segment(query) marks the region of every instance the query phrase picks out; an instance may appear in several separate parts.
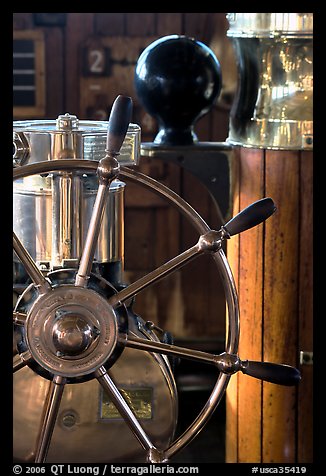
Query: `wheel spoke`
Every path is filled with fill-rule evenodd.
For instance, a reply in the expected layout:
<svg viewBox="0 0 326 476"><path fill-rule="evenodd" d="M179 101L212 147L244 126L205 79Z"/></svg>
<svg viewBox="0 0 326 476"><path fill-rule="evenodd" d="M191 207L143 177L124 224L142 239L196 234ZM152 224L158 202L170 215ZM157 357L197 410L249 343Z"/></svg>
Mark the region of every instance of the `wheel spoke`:
<svg viewBox="0 0 326 476"><path fill-rule="evenodd" d="M129 335L127 341L123 341L127 348L128 347L141 350L179 357L191 360L198 361L209 364L218 365L219 361L219 356L214 354L178 346L172 344L168 344L161 342L154 341L137 337L138 338L134 338Z"/></svg>
<svg viewBox="0 0 326 476"><path fill-rule="evenodd" d="M46 400L42 417L35 456L35 463L43 463L45 462L51 439L56 421L65 383L65 378L56 375L50 384Z"/></svg>
<svg viewBox="0 0 326 476"><path fill-rule="evenodd" d="M24 325L26 321L27 315L26 313L22 313L17 311L13 311L13 323L20 326L24 326Z"/></svg>
<svg viewBox="0 0 326 476"><path fill-rule="evenodd" d="M97 194L93 210L82 255L80 261L78 272L76 278L75 285L85 287L89 278L97 243L102 221L103 214L105 206L109 183L99 185Z"/></svg>
<svg viewBox="0 0 326 476"><path fill-rule="evenodd" d="M171 344L149 340L143 338L127 336L129 338L124 342L121 338L121 343L128 347L136 349L184 358L189 360L198 361L203 363L215 365L220 372L228 374L232 374L244 369L243 364L237 355L224 352L220 354L214 354L178 346Z"/></svg>
<svg viewBox="0 0 326 476"><path fill-rule="evenodd" d="M13 247L15 252L25 268L26 271L35 285L38 289L40 293L44 293L48 292L51 288L50 284L39 269L31 256L21 242L15 233L13 231Z"/></svg>
<svg viewBox="0 0 326 476"><path fill-rule="evenodd" d="M13 362L13 371L14 373L27 365L32 359L31 353L27 350L27 351L20 354L16 354L14 357Z"/></svg>
<svg viewBox="0 0 326 476"><path fill-rule="evenodd" d="M223 236L220 232L211 230L210 231L201 236L196 244L172 259L162 265L117 293L109 299L109 303L113 306L122 303L136 295L136 294L150 285L162 279L171 273L179 269L204 252L216 252L221 246Z"/></svg>
<svg viewBox="0 0 326 476"><path fill-rule="evenodd" d="M139 292L144 289L148 286L162 279L169 274L174 271L178 269L184 265L198 255L200 251L196 245L161 266L133 283L110 298L109 301L110 305L114 306L118 304L122 303L136 295Z"/></svg>
<svg viewBox="0 0 326 476"><path fill-rule="evenodd" d="M97 172L99 183L98 190L87 234L86 240L75 282L76 286L86 287L90 274L97 243L102 221L104 211L106 204L106 199L109 188L111 182L118 177L120 170L120 165L116 158L119 154L128 128L132 109L132 102L130 97L119 95L115 101L112 107L108 123L106 150L106 156L99 161Z"/></svg>
<svg viewBox="0 0 326 476"><path fill-rule="evenodd" d="M104 367L100 367L95 373L98 380L102 387L106 391L119 412L138 440L145 450L149 452L155 450L155 447L145 432L130 408L121 394L119 390L109 375Z"/></svg>

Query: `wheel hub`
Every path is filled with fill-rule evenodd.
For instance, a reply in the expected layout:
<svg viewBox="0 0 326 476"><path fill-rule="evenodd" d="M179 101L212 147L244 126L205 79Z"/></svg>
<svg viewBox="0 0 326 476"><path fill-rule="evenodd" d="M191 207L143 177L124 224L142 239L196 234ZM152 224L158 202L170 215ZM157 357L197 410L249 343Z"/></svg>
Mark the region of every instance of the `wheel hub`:
<svg viewBox="0 0 326 476"><path fill-rule="evenodd" d="M45 369L51 373L69 378L83 376L93 372L107 361L115 349L118 339L118 326L116 313L108 303L106 299L91 289L78 287L71 285L65 285L55 288L50 292L40 296L33 305L26 320L26 339L27 345L35 361Z"/></svg>
<svg viewBox="0 0 326 476"><path fill-rule="evenodd" d="M63 311L63 315L59 317L53 326L53 333L52 335L54 344L57 350L58 350L57 355L66 356L72 356L81 354L88 349L100 332L96 327L93 327L82 317L73 313Z"/></svg>

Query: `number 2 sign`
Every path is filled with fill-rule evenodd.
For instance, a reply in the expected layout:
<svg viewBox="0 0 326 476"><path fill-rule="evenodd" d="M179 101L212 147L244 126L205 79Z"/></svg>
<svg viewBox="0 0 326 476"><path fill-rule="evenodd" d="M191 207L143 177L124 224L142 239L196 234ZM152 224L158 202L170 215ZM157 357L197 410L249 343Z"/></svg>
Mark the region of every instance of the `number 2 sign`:
<svg viewBox="0 0 326 476"><path fill-rule="evenodd" d="M83 48L83 72L85 76L106 76L110 75L110 58L109 60L110 53L108 48L101 45L99 41L93 42L87 46Z"/></svg>

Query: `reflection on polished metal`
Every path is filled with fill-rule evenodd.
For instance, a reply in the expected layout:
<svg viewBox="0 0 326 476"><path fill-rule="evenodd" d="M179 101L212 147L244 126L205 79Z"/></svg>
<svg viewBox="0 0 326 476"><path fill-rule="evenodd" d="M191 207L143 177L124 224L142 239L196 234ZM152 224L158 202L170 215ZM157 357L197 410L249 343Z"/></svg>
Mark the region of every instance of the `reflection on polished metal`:
<svg viewBox="0 0 326 476"><path fill-rule="evenodd" d="M97 174L99 185L87 233L86 238L75 281L75 286L87 286L87 282L89 278L92 267L99 235L109 187L111 182L118 177L120 169L120 165L117 159L129 126L131 115L132 101L130 97L122 96L118 96L112 107L107 131L106 150L106 155L98 161Z"/></svg>
<svg viewBox="0 0 326 476"><path fill-rule="evenodd" d="M228 143L248 147L272 149L311 149L313 145L313 13L229 13L227 17L229 21L229 29L227 34L232 40L238 62L239 82L235 100L230 116L230 123Z"/></svg>
<svg viewBox="0 0 326 476"><path fill-rule="evenodd" d="M25 351L24 353L18 354L15 355L13 361L13 371L14 373L19 370L25 366L31 361L32 357L30 351Z"/></svg>
<svg viewBox="0 0 326 476"><path fill-rule="evenodd" d="M70 463L76 461L80 463L104 463L110 461L115 462L144 462L144 449L120 415L119 418L104 418L100 413L102 401L107 394L100 386L97 380L93 379L80 385L76 384L67 386L63 394L55 428L46 460L47 463ZM174 434L178 408L176 388L171 372L161 356L126 348L121 356L110 370L110 376L121 394L123 389L138 389L140 381L143 387L151 391L152 418L140 421L147 435L156 447L164 448L170 444ZM40 419L39 410L43 405L47 390L48 381L37 375L30 368L26 367L14 374L14 456L23 461L34 448ZM67 418L69 418L71 426L66 425ZM133 328L132 334L140 332ZM28 427L28 439L25 432Z"/></svg>
<svg viewBox="0 0 326 476"><path fill-rule="evenodd" d="M14 311L13 314L13 323L19 325L23 326L25 324L27 316L25 313L17 312Z"/></svg>
<svg viewBox="0 0 326 476"><path fill-rule="evenodd" d="M44 406L43 416L42 414L41 422L35 455L35 463L44 463L46 458L59 409L60 404L61 402L65 384L65 379L61 377L55 376L50 384Z"/></svg>
<svg viewBox="0 0 326 476"><path fill-rule="evenodd" d="M61 266L63 260L76 258L81 252L82 240L80 223L82 223L83 211L81 199L83 195L83 184L80 177L70 173L64 174L54 174L51 179L50 200L51 205L49 208L50 213L45 223L48 223L49 230L45 229L45 236L51 235L51 242L45 250L45 256L38 261L46 261L46 256L49 256L52 267ZM36 221L39 222L40 218L37 214L38 209L35 209Z"/></svg>
<svg viewBox="0 0 326 476"><path fill-rule="evenodd" d="M33 305L28 315L25 326L26 336L26 342L34 360L44 369L53 374L68 378L78 377L90 374L98 367L105 363L115 350L118 336L118 319L115 312L108 304L106 299L91 289L84 289L68 284L64 286L55 287L52 292L39 297Z"/></svg>
<svg viewBox="0 0 326 476"><path fill-rule="evenodd" d="M35 120L13 121L14 166L30 163L40 162L44 160L73 159L93 160L98 161L105 155L108 121L88 121L80 120L75 116L68 114L58 116L58 120ZM140 127L136 124L130 123L120 153L118 160L122 165L136 165L139 159L140 143Z"/></svg>
<svg viewBox="0 0 326 476"><path fill-rule="evenodd" d="M229 36L262 38L273 37L305 37L310 38L313 31L313 13L228 13L227 17L230 24Z"/></svg>
<svg viewBox="0 0 326 476"><path fill-rule="evenodd" d="M115 157L106 156L100 160L97 170L97 174L99 179L99 185L89 225L87 233L84 247L80 261L78 271L76 278L76 286L85 286L87 283L93 262L103 217L104 210L106 206L106 202L110 183L118 176L120 169L119 164Z"/></svg>
<svg viewBox="0 0 326 476"><path fill-rule="evenodd" d="M94 340L96 329L98 333L100 332L97 328L93 328L87 321L75 313L63 312L63 313L53 326L53 340L54 344L61 356L70 355L77 355L88 349L88 348Z"/></svg>
<svg viewBox="0 0 326 476"><path fill-rule="evenodd" d="M13 191L13 217L14 229L17 235L34 260L39 263L49 263L52 269L63 265L66 260L78 260L86 238L86 234L97 192L98 185L95 170L87 174L80 174L72 172L65 172L51 174L46 177L35 175L14 182ZM113 180L110 185L107 200L95 253L95 259L101 263L124 261L124 194L125 184L119 180ZM19 167L13 170L18 171Z"/></svg>
<svg viewBox="0 0 326 476"><path fill-rule="evenodd" d="M78 260L84 245L88 226L98 186L98 182L95 174L80 174L75 168L71 172L42 175L32 175L14 183L14 193L13 220L15 232L34 260L51 269L64 265L65 261ZM74 116L67 114L61 116L55 121L14 121L14 167L18 168L24 164L36 164L43 161L70 160L93 160L97 162L105 153L108 122L80 121ZM109 188L108 196L94 258L101 263L124 261L123 233L123 200L124 184L118 180L113 180ZM134 164L138 162L140 146L140 127L130 123L117 160L123 164Z"/></svg>

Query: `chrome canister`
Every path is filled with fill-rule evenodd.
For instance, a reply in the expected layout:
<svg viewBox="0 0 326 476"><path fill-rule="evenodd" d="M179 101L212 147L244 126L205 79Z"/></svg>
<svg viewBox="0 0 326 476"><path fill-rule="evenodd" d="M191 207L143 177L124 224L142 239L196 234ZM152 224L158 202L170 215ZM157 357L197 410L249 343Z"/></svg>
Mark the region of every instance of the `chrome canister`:
<svg viewBox="0 0 326 476"><path fill-rule="evenodd" d="M35 261L48 269L53 269L78 260L82 251L91 214L97 191L97 178L95 173L63 172L30 176L14 182L13 191L13 216L14 230ZM66 114L58 117L56 121L37 120L33 121L14 121L13 128L14 166L58 159L81 159L98 161L105 156L106 137L108 121L79 121L76 116ZM124 221L123 217L124 183L115 179L110 186L108 198L95 256L96 261L100 263L124 261ZM138 163L140 143L140 127L135 124L130 124L118 159L121 165L130 165ZM16 262L17 269L21 266Z"/></svg>
<svg viewBox="0 0 326 476"><path fill-rule="evenodd" d="M228 142L234 145L241 145L248 147L279 149L311 149L313 145L313 13L228 13L229 28L226 36L231 38L235 51L239 75L237 91L230 117L230 122Z"/></svg>

